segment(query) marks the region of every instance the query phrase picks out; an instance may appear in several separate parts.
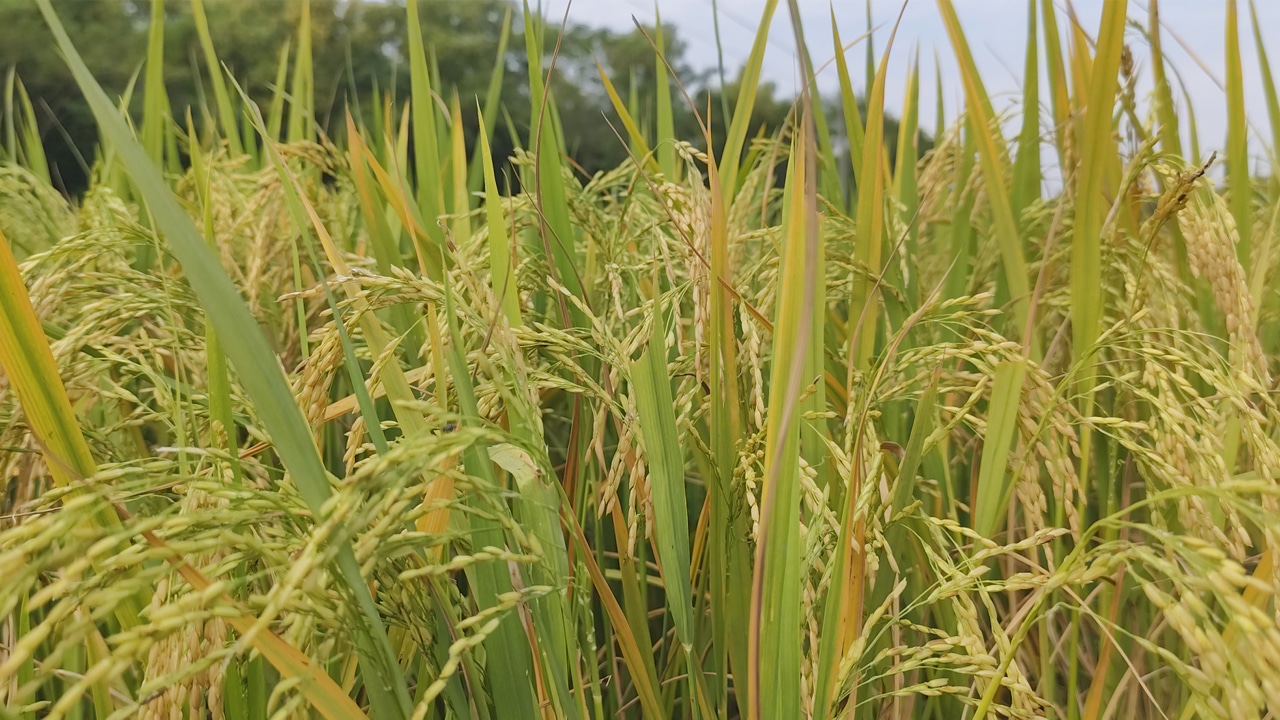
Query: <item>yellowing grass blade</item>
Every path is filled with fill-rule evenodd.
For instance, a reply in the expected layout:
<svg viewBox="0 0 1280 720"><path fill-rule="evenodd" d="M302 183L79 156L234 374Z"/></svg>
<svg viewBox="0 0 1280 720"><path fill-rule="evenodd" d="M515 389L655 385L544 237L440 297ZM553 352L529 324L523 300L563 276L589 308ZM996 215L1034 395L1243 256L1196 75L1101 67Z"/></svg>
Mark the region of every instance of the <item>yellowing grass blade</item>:
<svg viewBox="0 0 1280 720"><path fill-rule="evenodd" d="M1090 71L1093 82L1084 115L1080 165L1077 177L1076 220L1072 237L1070 277L1073 348L1077 361L1083 361L1092 349L1100 331L1104 293L1100 292L1102 275L1101 246L1103 223L1110 204L1104 194L1108 172L1113 168L1116 155L1112 129L1112 113L1117 88L1128 0L1107 0L1103 7L1096 56ZM1087 361L1081 370L1080 385L1083 392L1082 413L1088 417L1092 410L1095 372ZM1082 462L1081 485L1086 488L1091 444L1089 428L1084 426L1081 433ZM1080 55L1086 52L1084 48L1077 48Z"/></svg>
<svg viewBox="0 0 1280 720"><path fill-rule="evenodd" d="M756 97L771 22L779 0L766 0L751 51L739 79L739 92L726 138L724 148L718 164L723 189L727 199L731 199L736 191L742 152L746 141Z"/></svg>
<svg viewBox="0 0 1280 720"><path fill-rule="evenodd" d="M1226 154L1228 181L1228 199L1239 237L1236 249L1238 258L1245 269L1251 268L1252 242L1252 182L1249 169L1248 136L1248 124L1245 108L1243 72L1239 47L1238 0L1226 0L1226 46L1227 140Z"/></svg>
<svg viewBox="0 0 1280 720"><path fill-rule="evenodd" d="M79 423L68 399L57 371L56 363L41 325L32 306L7 239L0 231L0 361L8 382L16 391L31 431L41 442L43 451L53 457L47 467L57 485L66 486L76 478L88 478L96 473L96 464L81 433ZM107 527L119 527L117 521Z"/></svg>
<svg viewBox="0 0 1280 720"><path fill-rule="evenodd" d="M1179 133L1177 116L1170 84L1167 77L1162 47L1158 0L1150 0L1148 30L1151 52L1151 59L1154 87L1154 96L1153 100L1162 150L1180 156L1182 151L1182 145Z"/></svg>
<svg viewBox="0 0 1280 720"><path fill-rule="evenodd" d="M831 16L837 73L840 89L840 95L847 136L850 144L850 164L856 174L861 175L863 165L862 161L864 142L864 128L862 118L857 103L835 16L834 9L831 10Z"/></svg>
<svg viewBox="0 0 1280 720"><path fill-rule="evenodd" d="M1027 44L1023 79L1022 124L1017 143L1017 154L1013 170L1013 181L1010 200L1015 220L1020 220L1022 213L1030 203L1040 198L1041 168L1039 122L1039 78L1036 0L1028 0L1028 21Z"/></svg>
<svg viewBox="0 0 1280 720"><path fill-rule="evenodd" d="M993 233L1000 252L1004 275L1014 307L1015 329L1025 326L1029 304L1030 287L1016 218L1006 183L1008 167L1003 147L1003 140L996 136L995 117L990 100L978 71L951 0L937 0L957 59L968 103L972 129L977 141L982 172L993 221Z"/></svg>
<svg viewBox="0 0 1280 720"><path fill-rule="evenodd" d="M649 146L633 116L618 94L614 85L601 64L597 60L597 69L607 94L614 109L617 113L627 133L637 160L643 161L648 169L655 170L659 169L656 162L650 155ZM636 83L632 83L633 90Z"/></svg>
<svg viewBox="0 0 1280 720"><path fill-rule="evenodd" d="M811 201L817 190L810 170L812 148L808 122L802 122L797 131L785 190L787 210L782 278L778 291L778 307L774 330L774 360L771 373L764 465L765 476L751 597L748 668L749 700L747 717L752 719L800 717L800 638L795 631L801 616L800 577L801 553L799 531L800 485L799 479L801 392L810 379L806 378L815 314L824 310L814 306L814 286L820 282L817 272L820 266L817 228Z"/></svg>

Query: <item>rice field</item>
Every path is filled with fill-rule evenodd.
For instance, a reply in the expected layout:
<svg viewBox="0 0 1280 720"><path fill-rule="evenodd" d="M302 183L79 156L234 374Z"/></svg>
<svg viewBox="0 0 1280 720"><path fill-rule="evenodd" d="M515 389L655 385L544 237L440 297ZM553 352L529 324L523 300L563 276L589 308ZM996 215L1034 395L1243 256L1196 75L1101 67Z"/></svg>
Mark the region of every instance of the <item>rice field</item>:
<svg viewBox="0 0 1280 720"><path fill-rule="evenodd" d="M748 134L769 28L798 5L769 0L730 115L685 93L652 37L660 93L651 108L608 87L629 161L587 178L569 162L550 84L558 25L513 6L527 42L532 116L504 124L499 62L487 98L452 97L433 74L415 0L408 0L410 96L372 99L328 132L317 122L306 11L268 104L256 105L221 65L207 28L198 35L208 83L203 119L171 113L160 65L165 23L152 23L148 59L134 88L144 112L103 91L61 27L51 0L37 0L102 131L90 189L72 203L54 189L29 97L9 82L0 136L0 718L714 719L1269 718L1280 717L1280 633L1274 551L1280 540L1280 242L1280 181L1250 172L1249 146L1280 149L1280 102L1263 53L1267 117L1246 117L1238 35L1261 36L1251 10L1225 0L1228 133L1221 153L1203 149L1162 48L1158 1L1105 0L1099 27L1080 27L1048 0L1031 0L1023 97L1002 107L987 94L952 0L938 0L966 103L940 116L932 150L918 154L920 74L890 88L893 26L817 48L796 32L802 76L837 75L840 113L804 90L785 126ZM673 105L696 107L704 131L700 143L673 136ZM886 96L905 98L893 163L885 140ZM483 122L478 142L467 144L461 116L476 106ZM873 52L865 88L845 56ZM510 131L516 153L494 159L489 142ZM851 173L835 161L847 143Z"/></svg>

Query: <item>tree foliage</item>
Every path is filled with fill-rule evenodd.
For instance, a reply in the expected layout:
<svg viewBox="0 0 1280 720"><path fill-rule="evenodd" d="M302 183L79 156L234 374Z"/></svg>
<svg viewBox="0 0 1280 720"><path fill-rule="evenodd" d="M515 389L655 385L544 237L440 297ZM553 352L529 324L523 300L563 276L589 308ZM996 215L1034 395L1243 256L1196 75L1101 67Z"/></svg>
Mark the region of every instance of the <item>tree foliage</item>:
<svg viewBox="0 0 1280 720"><path fill-rule="evenodd" d="M548 18L543 67L556 60L552 86L570 157L583 173L614 167L626 157L627 150L612 128L622 129L598 76L597 62L603 67L624 99L635 96L641 108L651 108L658 89L651 43L655 28L622 32L570 23L561 29L558 18ZM409 93L407 32L403 0L382 3L368 0L310 0L317 122L328 132L339 131L346 106L369 115L373 99L397 107ZM517 143L508 130L526 140L530 112L521 10L512 0L433 0L420 4L424 40L443 85L442 101L458 93L469 147L475 139L477 97L483 99L497 56L504 18L511 11L512 33L503 61L506 67L501 97L514 126L500 122L492 144L495 157L506 158ZM83 190L97 143L97 126L30 0L0 0L0 72L14 68L34 100L55 179L68 194ZM290 0L205 0L210 33L222 64L250 95L264 105L271 94L282 51L294 41L304 4ZM151 8L148 0L57 0L54 5L108 93L124 95L135 80L139 91L130 95L135 111L141 107L141 80ZM189 2L170 0L166 4L164 76L174 117L180 122L189 108L199 126L210 87ZM674 26L664 28L667 62L701 111L711 107L713 136L723 140L726 127L719 114L721 89L712 81L711 71L693 68L686 58L686 45ZM766 83L758 93L750 136L777 131L786 124L794 100ZM704 143L694 113L673 84L674 125L677 136L701 147ZM896 122L886 127L886 143L892 155L895 146ZM656 119L642 115L636 119L651 129ZM731 81L725 90L733 101L737 85Z"/></svg>

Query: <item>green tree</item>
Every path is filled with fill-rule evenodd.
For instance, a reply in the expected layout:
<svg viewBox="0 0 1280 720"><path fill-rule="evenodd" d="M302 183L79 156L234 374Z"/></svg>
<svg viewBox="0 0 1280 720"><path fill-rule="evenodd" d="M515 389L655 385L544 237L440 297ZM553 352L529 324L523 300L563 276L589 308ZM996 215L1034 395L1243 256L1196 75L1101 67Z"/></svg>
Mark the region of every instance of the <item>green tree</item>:
<svg viewBox="0 0 1280 720"><path fill-rule="evenodd" d="M54 46L48 30L34 3L24 0L0 0L0 69L16 68L36 107L46 138L46 149L55 181L68 190L80 190L85 183L80 156L91 162L96 138L96 124L75 83ZM106 89L122 93L139 66L145 46L145 29L148 21L146 5L122 0L96 0L84 2L65 0L58 4L58 11L69 34Z"/></svg>
<svg viewBox="0 0 1280 720"><path fill-rule="evenodd" d="M626 146L613 131L622 127L598 76L597 63L604 68L624 99L635 96L641 109L637 121L652 134L658 72L652 48L655 27L618 32L570 23L565 29L549 18L544 32L543 69L556 65L551 87L566 139L566 150L577 168L587 175L617 165L628 157ZM409 89L407 23L403 0L311 0L311 36L317 121L327 132L342 129L344 108L350 106L370 118L371 103L389 99L398 110ZM446 102L458 93L468 145L473 147L477 130L476 103L486 93L495 62L504 62L503 102L521 142L528 143L529 96L522 12L513 0L420 0L423 36L442 84L436 90ZM95 122L52 43L47 28L31 0L0 0L0 72L14 65L37 105L50 162L63 189L73 195L85 187L85 164L92 163L97 138ZM263 105L271 96L283 47L294 46L303 4L295 0L204 0L211 36L221 61L251 97ZM152 0L55 0L55 6L76 43L107 92L122 94L143 65ZM203 62L189 0L166 0L165 79L174 118L180 123L188 110L200 123L209 105L209 70ZM709 71L699 71L687 64L686 46L674 25L663 28L667 62L680 82L671 84L675 134L701 148L705 143L694 113L678 88L682 86L703 113L710 106L713 137L722 140L726 132L719 94ZM777 132L784 128L793 100L767 82L758 89L750 134ZM496 159L509 157L516 142L502 122L491 144ZM514 25L505 55L497 58L503 19L510 11ZM897 123L889 120L885 133L890 153L894 153ZM736 83L724 89L731 106L737 95ZM134 93L132 110L141 113L141 91Z"/></svg>

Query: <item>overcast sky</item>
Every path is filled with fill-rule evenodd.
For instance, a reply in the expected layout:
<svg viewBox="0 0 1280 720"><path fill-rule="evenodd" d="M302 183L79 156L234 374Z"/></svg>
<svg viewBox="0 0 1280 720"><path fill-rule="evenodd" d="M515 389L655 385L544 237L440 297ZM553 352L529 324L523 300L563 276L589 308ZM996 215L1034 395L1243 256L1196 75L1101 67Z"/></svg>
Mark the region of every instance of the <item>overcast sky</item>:
<svg viewBox="0 0 1280 720"><path fill-rule="evenodd" d="M1225 79L1225 0L1163 0L1160 5L1165 55L1182 78L1194 107L1204 153L1224 145L1226 121L1225 95L1220 85ZM1026 38L1027 0L953 0L987 88L998 109L1007 108L1020 95ZM951 47L934 0L909 0L890 64L887 102L891 110L900 109L909 59L918 46L922 63L920 123L931 131L936 118L934 52L940 57L947 122L953 121L963 93ZM830 15L833 6L842 38L846 44L866 32L865 0L798 0L806 37L817 66L832 58L833 51ZM711 0L657 0L664 22L675 24L688 47L688 59L695 68L715 68L717 57ZM764 0L717 0L726 73L731 80L745 63L763 10ZM569 18L580 23L622 30L632 27L632 15L644 23L654 22L654 0L573 0ZM774 17L763 75L788 93L796 89L796 63L787 2L782 0ZM1247 1L1240 1L1240 33L1247 108L1252 130L1269 136L1265 101ZM1280 0L1257 0L1257 11L1274 71L1280 53ZM873 22L880 27L874 44L877 54L883 52L891 24L901 6L901 0L872 0ZM1126 34L1140 71L1139 96L1149 93L1149 55L1144 38L1131 28ZM1074 0L1075 10L1091 36L1095 36L1103 0ZM865 46L860 44L846 51L857 92L863 92ZM1129 0L1129 17L1146 25L1146 0ZM549 18L562 18L566 0L542 0ZM825 92L832 92L838 85L833 66L819 80ZM1065 0L1054 0L1059 9L1059 32L1066 31ZM1257 162L1264 162L1261 144L1250 143ZM1175 95L1181 102L1182 94L1175 84Z"/></svg>

